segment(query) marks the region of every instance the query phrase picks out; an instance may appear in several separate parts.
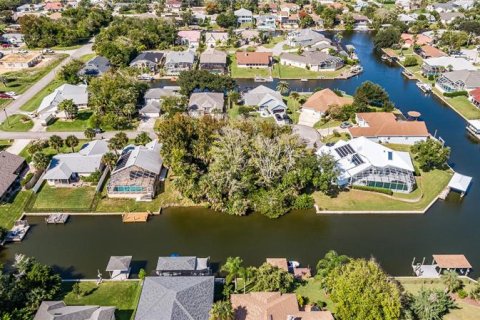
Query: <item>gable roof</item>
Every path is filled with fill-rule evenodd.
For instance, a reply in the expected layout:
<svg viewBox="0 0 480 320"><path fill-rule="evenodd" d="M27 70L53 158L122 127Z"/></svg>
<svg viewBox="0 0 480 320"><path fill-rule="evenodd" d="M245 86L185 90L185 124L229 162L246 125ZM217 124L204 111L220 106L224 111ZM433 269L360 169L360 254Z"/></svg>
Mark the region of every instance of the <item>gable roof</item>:
<svg viewBox="0 0 480 320"><path fill-rule="evenodd" d="M227 62L227 55L225 52L216 50L205 50L200 56L200 63L202 64L206 63L221 64L226 64Z"/></svg>
<svg viewBox="0 0 480 320"><path fill-rule="evenodd" d="M316 92L310 97L307 100L302 107L303 108L315 110L315 111L325 113L331 106L336 105L341 106L348 105L353 103L353 98L349 97L342 97L338 96L335 92L328 88Z"/></svg>
<svg viewBox="0 0 480 320"><path fill-rule="evenodd" d="M438 254L434 254L433 257L437 265L441 268L462 269L468 269L472 268L472 266L464 255L449 254L443 255Z"/></svg>
<svg viewBox="0 0 480 320"><path fill-rule="evenodd" d="M145 170L153 173L158 175L160 173L163 163L160 153L161 146L158 142L158 140L154 140L144 146L138 146L130 145L124 148L115 168L112 173L112 175L117 173L129 167L136 166Z"/></svg>
<svg viewBox="0 0 480 320"><path fill-rule="evenodd" d="M43 301L37 311L33 320L109 320L114 319L115 307L101 306L92 305L90 306L68 306L62 301Z"/></svg>
<svg viewBox="0 0 480 320"><path fill-rule="evenodd" d="M0 196L2 196L10 187L13 184L17 178L17 176L15 173L25 162L24 158L14 154L12 154L6 151L0 151Z"/></svg>
<svg viewBox="0 0 480 320"><path fill-rule="evenodd" d="M234 15L238 17L239 16L251 16L253 15L252 11L249 10L244 8L241 8L239 9L235 11L234 10Z"/></svg>
<svg viewBox="0 0 480 320"><path fill-rule="evenodd" d="M130 62L130 65L133 65L141 61L148 61L156 64L160 63L164 56L164 53L160 52L157 52L147 51L141 53Z"/></svg>
<svg viewBox="0 0 480 320"><path fill-rule="evenodd" d="M271 63L272 53L270 52L236 52L236 56L237 64L241 65L252 64L264 65L268 65Z"/></svg>
<svg viewBox="0 0 480 320"><path fill-rule="evenodd" d="M188 63L192 64L194 63L195 55L193 52L189 51L175 52L177 51L172 51L167 53L165 62L166 64L175 63Z"/></svg>
<svg viewBox="0 0 480 320"><path fill-rule="evenodd" d="M428 137L429 135L425 122L421 121L398 121L396 117L393 113L383 112L371 112L367 113L358 113L357 117L362 119L368 123L368 127L352 127L348 129L352 137L359 137L361 136L368 137L401 136Z"/></svg>
<svg viewBox="0 0 480 320"><path fill-rule="evenodd" d="M135 316L135 320L208 320L211 307L213 302L214 286L214 276L176 276L174 277L166 276L164 277L146 277L142 289L140 298Z"/></svg>
<svg viewBox="0 0 480 320"><path fill-rule="evenodd" d="M196 270L197 258L194 256L170 256L168 257L159 257L157 263L156 270L169 271L191 271Z"/></svg>
<svg viewBox="0 0 480 320"><path fill-rule="evenodd" d="M86 85L78 85L64 84L59 87L53 92L45 97L42 101L40 105L36 111L40 113L45 112L53 112L57 111L58 106L62 101L71 99L77 105L86 105L88 102L88 93Z"/></svg>
<svg viewBox="0 0 480 320"><path fill-rule="evenodd" d="M262 100L263 100L265 96L269 95L276 98L277 100L282 101L283 101L283 99L280 93L274 90L263 85L260 85L244 94L244 104L248 106L255 106L259 105Z"/></svg>
<svg viewBox="0 0 480 320"><path fill-rule="evenodd" d="M449 80L454 83L461 82L465 85L466 88L476 88L480 87L480 71L478 70L458 70L454 71L448 72L442 74L442 78L443 77Z"/></svg>
<svg viewBox="0 0 480 320"><path fill-rule="evenodd" d="M224 100L224 94L216 92L201 92L197 93L192 93L189 100L188 109L218 109L223 110Z"/></svg>

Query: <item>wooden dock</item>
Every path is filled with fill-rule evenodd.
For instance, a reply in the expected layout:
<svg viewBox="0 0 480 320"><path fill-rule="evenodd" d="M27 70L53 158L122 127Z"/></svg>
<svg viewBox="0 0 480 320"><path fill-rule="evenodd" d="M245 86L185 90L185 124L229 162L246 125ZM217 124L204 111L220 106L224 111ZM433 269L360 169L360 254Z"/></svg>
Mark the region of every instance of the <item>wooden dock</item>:
<svg viewBox="0 0 480 320"><path fill-rule="evenodd" d="M124 213L122 216L122 222L127 223L147 222L148 220L149 212L138 212L134 213Z"/></svg>

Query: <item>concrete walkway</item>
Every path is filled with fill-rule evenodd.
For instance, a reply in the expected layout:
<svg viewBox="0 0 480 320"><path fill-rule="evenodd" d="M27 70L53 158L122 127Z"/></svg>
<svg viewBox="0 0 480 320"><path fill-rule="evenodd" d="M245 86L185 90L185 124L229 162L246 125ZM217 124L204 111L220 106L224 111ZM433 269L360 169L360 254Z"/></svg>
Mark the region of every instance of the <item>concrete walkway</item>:
<svg viewBox="0 0 480 320"><path fill-rule="evenodd" d="M6 151L13 154L19 155L22 150L29 144L31 140L29 139L16 139L12 145L8 148L7 147Z"/></svg>

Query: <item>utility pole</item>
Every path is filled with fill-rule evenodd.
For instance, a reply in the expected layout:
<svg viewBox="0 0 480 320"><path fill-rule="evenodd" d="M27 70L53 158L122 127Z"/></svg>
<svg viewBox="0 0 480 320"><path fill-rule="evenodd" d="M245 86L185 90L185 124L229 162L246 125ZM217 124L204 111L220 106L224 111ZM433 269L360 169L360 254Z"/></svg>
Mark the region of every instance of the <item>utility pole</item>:
<svg viewBox="0 0 480 320"><path fill-rule="evenodd" d="M6 117L7 125L10 126L8 116L6 109L6 107L3 109Z"/></svg>

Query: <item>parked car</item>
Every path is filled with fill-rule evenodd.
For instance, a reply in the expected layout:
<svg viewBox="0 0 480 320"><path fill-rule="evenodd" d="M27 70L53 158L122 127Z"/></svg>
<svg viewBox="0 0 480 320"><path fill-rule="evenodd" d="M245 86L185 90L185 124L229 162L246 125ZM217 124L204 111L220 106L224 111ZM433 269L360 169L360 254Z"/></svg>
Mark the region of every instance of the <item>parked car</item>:
<svg viewBox="0 0 480 320"><path fill-rule="evenodd" d="M55 53L54 50L47 48L46 48L42 50L42 53L45 54L53 54Z"/></svg>
<svg viewBox="0 0 480 320"><path fill-rule="evenodd" d="M340 128L345 129L352 127L352 124L350 122L346 121L344 122L342 122L340 126Z"/></svg>

